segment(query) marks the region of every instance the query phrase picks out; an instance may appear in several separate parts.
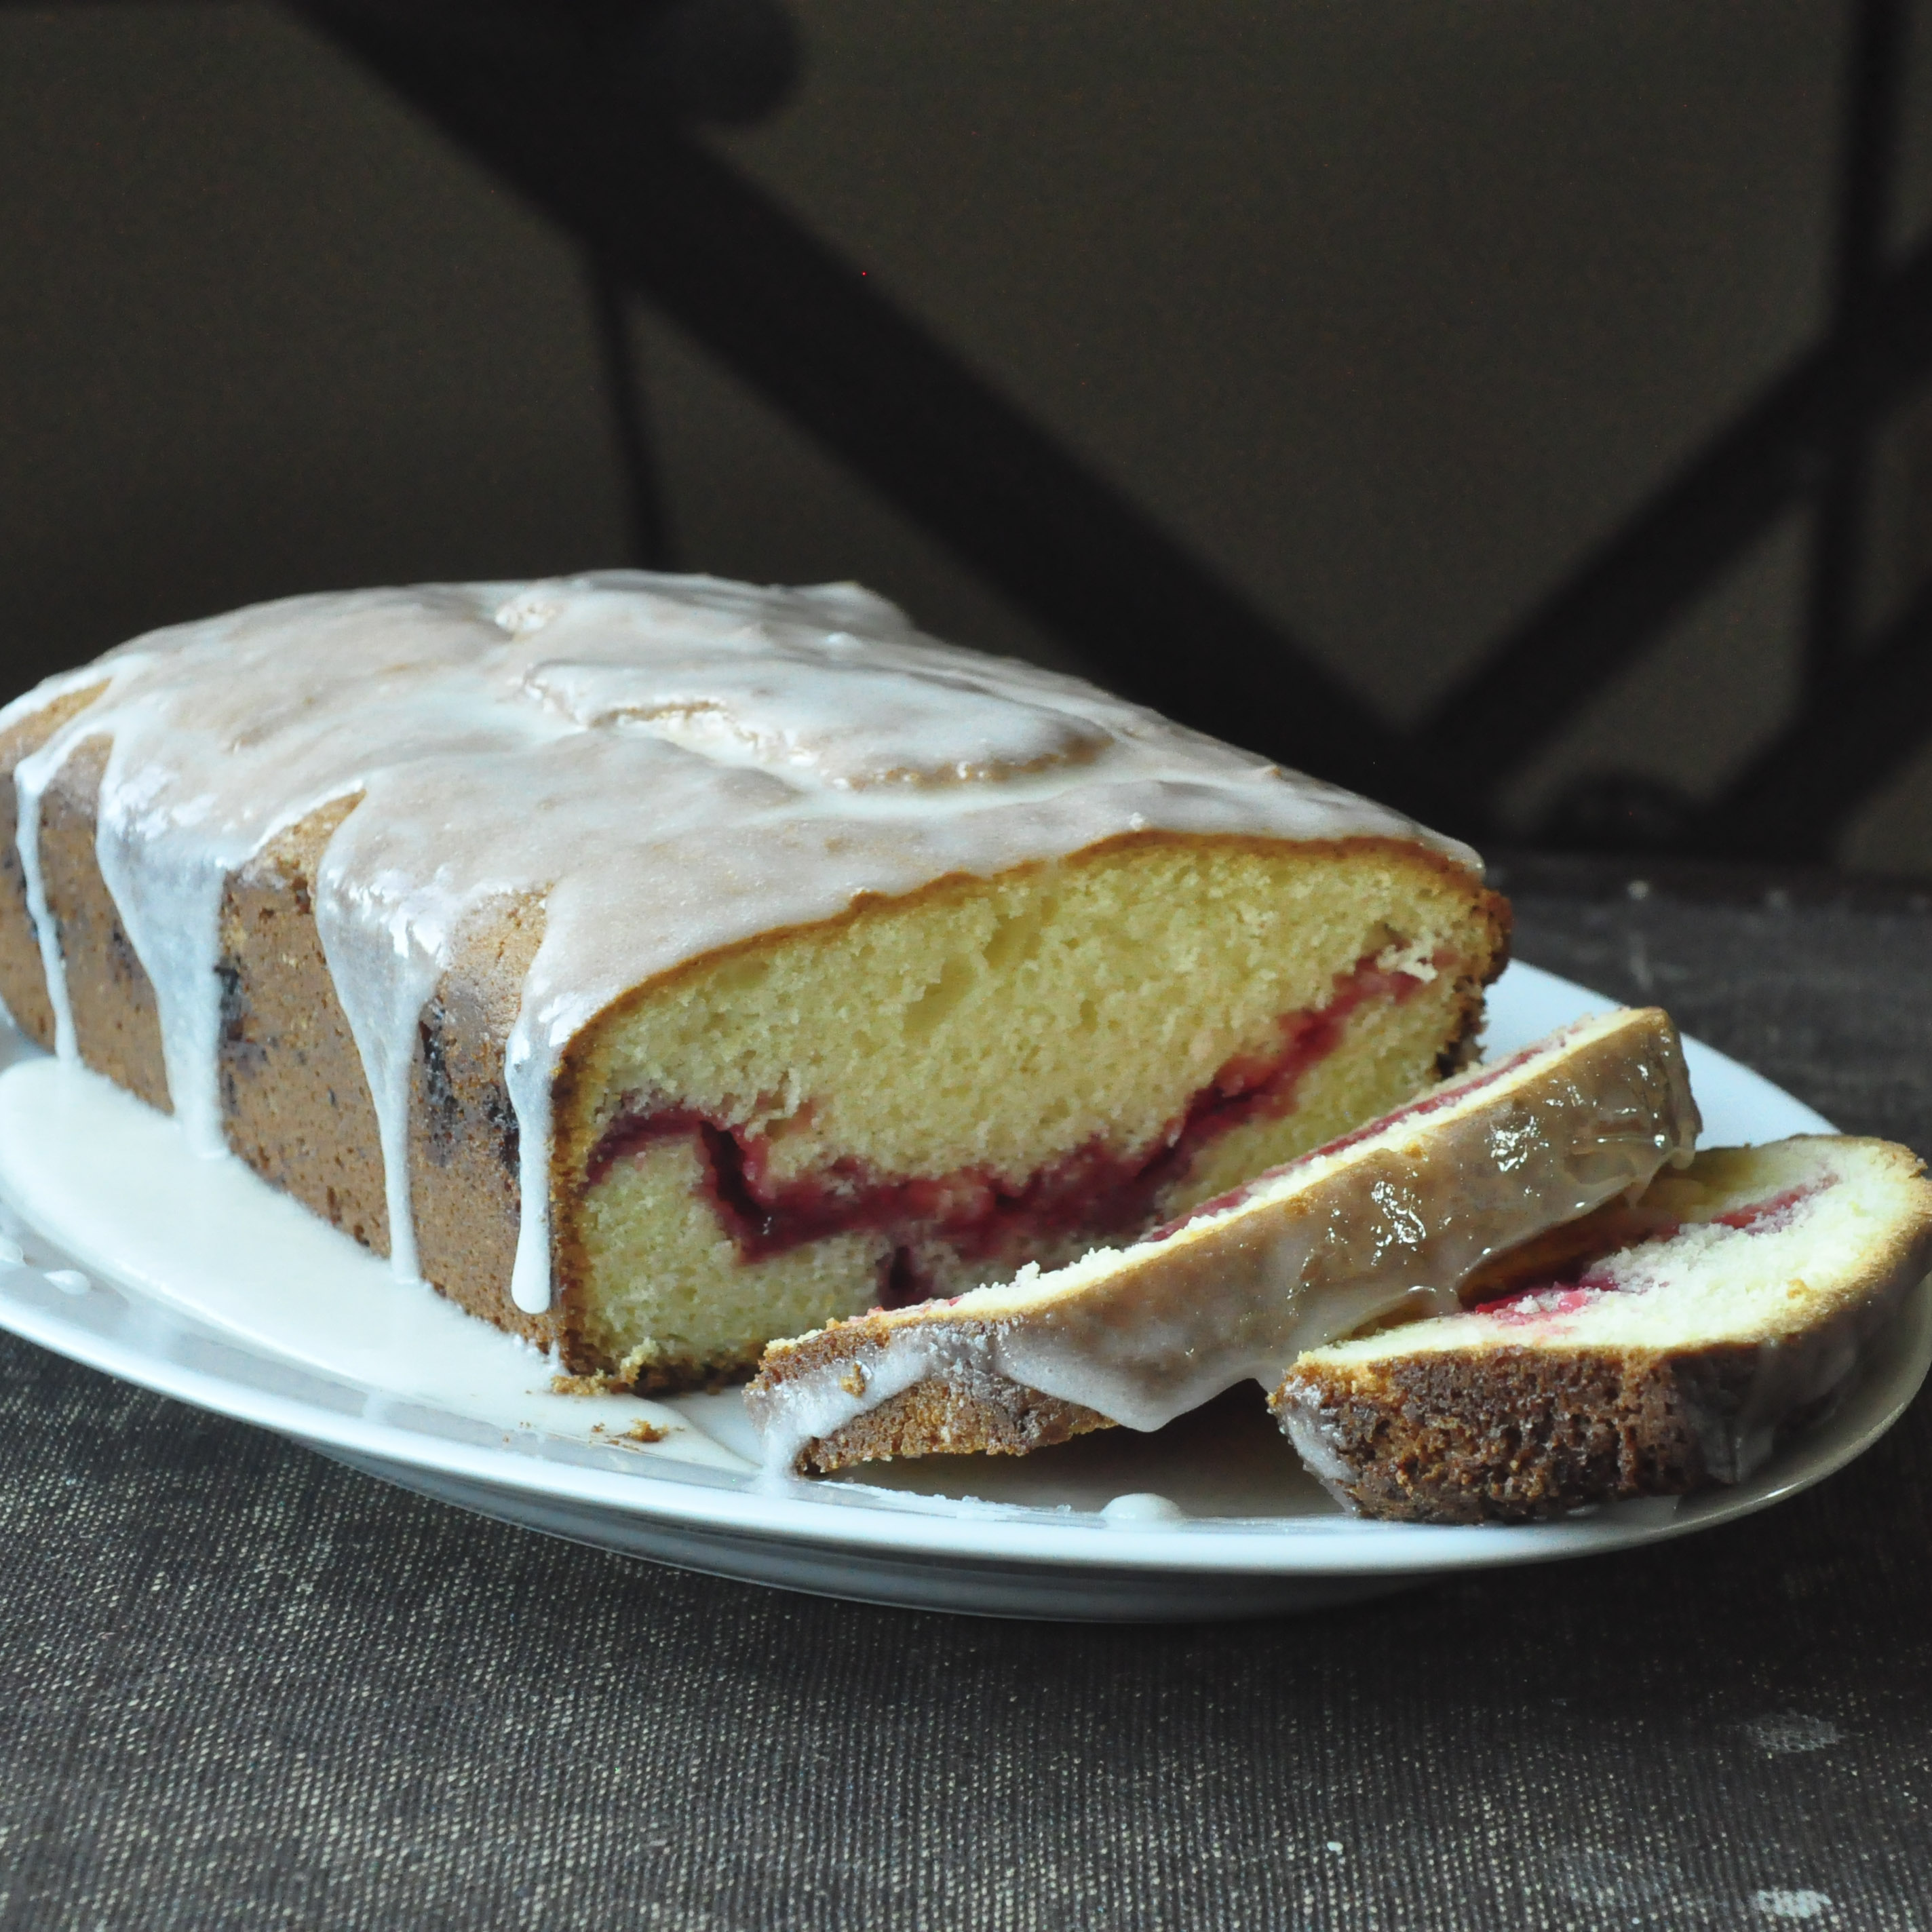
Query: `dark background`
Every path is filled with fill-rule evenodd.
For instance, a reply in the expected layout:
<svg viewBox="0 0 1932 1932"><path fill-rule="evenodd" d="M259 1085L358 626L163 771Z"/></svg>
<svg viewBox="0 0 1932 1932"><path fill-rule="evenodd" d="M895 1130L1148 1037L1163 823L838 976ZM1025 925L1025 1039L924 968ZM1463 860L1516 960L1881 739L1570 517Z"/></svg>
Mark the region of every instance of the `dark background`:
<svg viewBox="0 0 1932 1932"><path fill-rule="evenodd" d="M1818 0L818 0L794 8L803 59L790 98L760 125L698 134L1336 673L1389 722L1414 724L1490 642L1824 326L1830 306L1846 58L1857 10ZM305 17L272 5L86 4L0 10L0 532L8 608L0 678L11 689L144 628L261 596L374 580L555 572L630 560L623 475L580 250ZM630 314L676 561L761 580L860 577L958 639L1110 672L1018 608L646 303ZM1552 800L1581 774L1615 770L1710 796L1795 709L1808 534L1797 512L1777 520L1667 626L1662 645L1537 742L1503 788L1489 837L1546 835ZM1932 459L1909 405L1878 436L1858 609L1878 622L1932 559ZM1831 836L1831 856L1867 869L1932 871L1932 754L1904 760ZM1908 34L1888 237L1902 246L1932 206L1923 33Z"/></svg>
<svg viewBox="0 0 1932 1932"><path fill-rule="evenodd" d="M1870 1456L1778 1510L1627 1558L1486 1575L1327 1616L1222 1626L1100 1630L914 1616L717 1584L489 1526L1 1337L0 1928L976 1927L1750 1928L1792 1921L1893 1932L1932 1923L1932 1766L1924 1712L1932 1672L1932 1423L1922 1402ZM694 135L1112 487L1426 756L1432 707L1844 310L1847 79L1874 20L1904 25L1881 255L1922 240L1932 207L1927 32L1890 0L799 0L800 79L770 118ZM638 446L680 563L777 580L860 576L958 639L1118 675L1106 635L1050 623L787 412L782 357L764 377L634 293L614 361L584 246L447 140L334 31L356 7L0 5L0 683L11 689L148 626L288 591L376 580L569 571L638 555ZM1522 957L1677 1016L1854 1130L1932 1147L1932 916L1925 891L1652 864L1581 860L1511 859ZM1821 520L1787 492L1634 657L1516 750L1486 829L1516 843L1558 835L1557 803L1594 772L1714 800L1787 727L1831 711L1810 651ZM1855 670L1932 568L1932 418L1900 385L1866 448L1844 657ZM1902 727L1851 809L1787 856L1932 874L1932 650L1909 626L1886 702ZM1238 691L1269 689L1271 666L1214 623L1174 637L1182 694L1218 648ZM789 307L769 287L745 326L782 334ZM418 25L446 0L394 0Z"/></svg>

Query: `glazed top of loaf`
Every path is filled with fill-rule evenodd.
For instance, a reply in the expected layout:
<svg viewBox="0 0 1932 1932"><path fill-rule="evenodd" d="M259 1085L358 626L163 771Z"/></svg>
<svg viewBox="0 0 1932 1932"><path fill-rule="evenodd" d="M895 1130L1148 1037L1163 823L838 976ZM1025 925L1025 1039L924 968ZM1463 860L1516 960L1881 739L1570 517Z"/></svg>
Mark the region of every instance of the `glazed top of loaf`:
<svg viewBox="0 0 1932 1932"><path fill-rule="evenodd" d="M315 883L316 918L331 973L366 1067L382 1135L395 1266L414 1273L405 1150L409 1075L418 1020L463 927L511 896L542 898L544 927L507 1051L507 1083L519 1122L524 1222L512 1292L526 1310L548 1306L550 1082L568 1040L616 997L686 962L762 932L836 916L862 894L902 895L947 874L986 874L1147 829L1313 840L1376 836L1421 843L1474 871L1475 854L1385 808L1199 735L1076 680L934 643L886 602L850 584L765 590L710 578L619 572L554 580L380 590L298 597L149 634L42 685L0 713L0 726L96 685L98 695L16 769L22 864L41 940L60 1052L74 1052L74 1026L37 862L39 802L47 782L82 740L112 736L98 812L100 867L155 994L173 1109L200 1151L224 1151L217 1077L219 923L224 880L276 835L333 800L361 796L329 842Z"/></svg>

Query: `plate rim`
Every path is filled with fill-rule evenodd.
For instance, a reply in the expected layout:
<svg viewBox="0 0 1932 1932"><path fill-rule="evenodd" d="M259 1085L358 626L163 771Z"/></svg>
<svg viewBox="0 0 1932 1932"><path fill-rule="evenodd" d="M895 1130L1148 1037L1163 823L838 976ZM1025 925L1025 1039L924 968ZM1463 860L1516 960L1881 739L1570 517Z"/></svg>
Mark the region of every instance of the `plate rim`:
<svg viewBox="0 0 1932 1932"><path fill-rule="evenodd" d="M1912 1290L1901 1316L1917 1318L1919 1345L1910 1364L1900 1365L1880 1415L1808 1456L1782 1451L1766 1468L1771 1478L1687 1497L1670 1515L1622 1519L1612 1510L1564 1522L1454 1526L1385 1523L1340 1515L1281 1519L1204 1518L1153 1529L1118 1528L1090 1512L976 1502L968 1513L948 1514L915 1506L937 1499L850 1486L845 1502L826 1500L828 1485L783 1478L785 1487L714 1486L680 1477L583 1468L512 1451L477 1448L228 1382L186 1364L161 1362L58 1321L35 1322L24 1304L0 1299L0 1328L118 1379L322 1450L333 1448L493 1488L560 1497L668 1524L864 1552L991 1562L1016 1560L1076 1569L1094 1566L1214 1575L1396 1575L1519 1565L1613 1551L1671 1539L1754 1514L1823 1481L1865 1451L1910 1407L1932 1366L1932 1276ZM1008 1547L988 1549L982 1538L994 1528Z"/></svg>
<svg viewBox="0 0 1932 1932"><path fill-rule="evenodd" d="M1070 1506L991 1502L794 1478L752 1477L658 1462L621 1471L581 1466L530 1453L507 1431L502 1446L479 1447L228 1378L62 1318L58 1288L40 1305L0 1293L0 1328L119 1380L312 1446L493 1490L550 1497L680 1529L904 1561L1214 1577L1401 1577L1540 1563L1646 1546L1754 1514L1828 1478L1871 1446L1910 1407L1932 1366L1932 1278L1914 1288L1886 1331L1908 1336L1910 1354L1878 1364L1848 1400L1847 1409L1874 1408L1854 1424L1843 1409L1779 1452L1760 1475L1733 1488L1703 1490L1668 1508L1658 1499L1551 1522L1450 1526L1384 1523L1341 1514L1269 1518L1198 1516L1177 1524L1126 1526ZM1761 1087L1829 1130L1822 1116L1744 1064L1687 1036L1687 1048ZM1615 1004L1578 983L1519 962L1511 967L1542 994ZM168 1306L170 1323L262 1359L268 1351ZM164 1307L158 1298L102 1270L106 1284L134 1306ZM380 1405L396 1399L333 1372L308 1371ZM0 1278L47 1280L46 1272L23 1262L0 1269ZM31 1204L8 1196L7 1204L38 1232Z"/></svg>

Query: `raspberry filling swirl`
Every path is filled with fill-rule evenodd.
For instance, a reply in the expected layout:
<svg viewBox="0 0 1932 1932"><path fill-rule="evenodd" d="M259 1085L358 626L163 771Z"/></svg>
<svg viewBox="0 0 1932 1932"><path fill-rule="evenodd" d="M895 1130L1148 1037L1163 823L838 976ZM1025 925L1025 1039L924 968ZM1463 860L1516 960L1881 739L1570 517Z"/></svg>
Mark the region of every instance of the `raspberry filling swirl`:
<svg viewBox="0 0 1932 1932"><path fill-rule="evenodd" d="M1771 1232L1788 1226L1802 1205L1832 1184L1836 1177L1826 1176L1711 1216L1707 1222L1686 1222L1654 1209L1614 1204L1499 1259L1463 1286L1469 1312L1513 1326L1580 1312L1607 1294L1633 1292L1651 1285L1646 1279L1628 1279L1606 1264L1617 1253L1641 1243L1669 1241L1691 1226L1714 1226L1748 1234ZM1538 1277L1498 1294L1486 1292L1514 1271L1519 1280L1526 1270ZM1565 1245L1571 1250L1567 1264L1550 1266L1550 1251Z"/></svg>
<svg viewBox="0 0 1932 1932"><path fill-rule="evenodd" d="M586 1179L594 1187L619 1163L664 1140L694 1139L702 1162L701 1190L743 1262L757 1262L834 1235L857 1231L883 1233L893 1245L881 1270L880 1304L894 1308L926 1299L933 1292L916 1258L920 1243L942 1241L964 1260L1008 1270L1078 1237L1097 1242L1138 1232L1153 1219L1161 1192L1185 1175L1206 1147L1247 1121L1291 1114L1306 1073L1336 1050L1352 1016L1370 1001L1402 1002L1424 982L1414 975L1377 967L1372 955L1336 976L1330 998L1320 1006L1281 1016L1270 1048L1232 1057L1141 1152L1123 1155L1096 1138L1019 1178L972 1166L927 1178L879 1175L855 1157L840 1156L809 1174L774 1177L770 1138L700 1110L674 1105L628 1108L610 1124L590 1156Z"/></svg>

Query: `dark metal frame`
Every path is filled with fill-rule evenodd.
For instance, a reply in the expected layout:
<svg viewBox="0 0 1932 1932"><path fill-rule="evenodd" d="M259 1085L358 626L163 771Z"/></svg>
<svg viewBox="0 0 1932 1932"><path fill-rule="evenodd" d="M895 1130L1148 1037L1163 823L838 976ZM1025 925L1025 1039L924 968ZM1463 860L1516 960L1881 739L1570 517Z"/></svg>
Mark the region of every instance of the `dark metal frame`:
<svg viewBox="0 0 1932 1932"><path fill-rule="evenodd" d="M1882 280L1894 207L1892 176L1898 139L1906 25L1903 0L1864 0L1852 18L1847 56L1834 282L1833 328L1844 349L1844 367L1855 367L1862 357ZM1854 647L1859 619L1870 496L1870 424L1847 398L1829 434L1814 529L1805 638L1807 686L1813 692L1824 689Z"/></svg>
<svg viewBox="0 0 1932 1932"><path fill-rule="evenodd" d="M1498 792L1589 699L1657 642L1667 625L1792 508L1810 504L1813 533L1798 713L1714 799L1688 814L1672 842L1678 850L1706 854L1825 860L1855 812L1922 749L1932 724L1932 596L1926 586L1874 644L1863 626L1873 446L1880 422L1932 370L1932 241L1887 267L1908 15L1904 0L1856 0L1848 38L1834 304L1828 338L1772 383L1490 652L1424 723L1423 742L1437 749L1438 791L1484 801L1463 823L1480 832L1492 824Z"/></svg>
<svg viewBox="0 0 1932 1932"><path fill-rule="evenodd" d="M631 554L637 566L666 571L676 566L676 548L668 508L662 487L634 339L626 310L625 286L602 258L593 254L586 260L588 295L625 490Z"/></svg>

